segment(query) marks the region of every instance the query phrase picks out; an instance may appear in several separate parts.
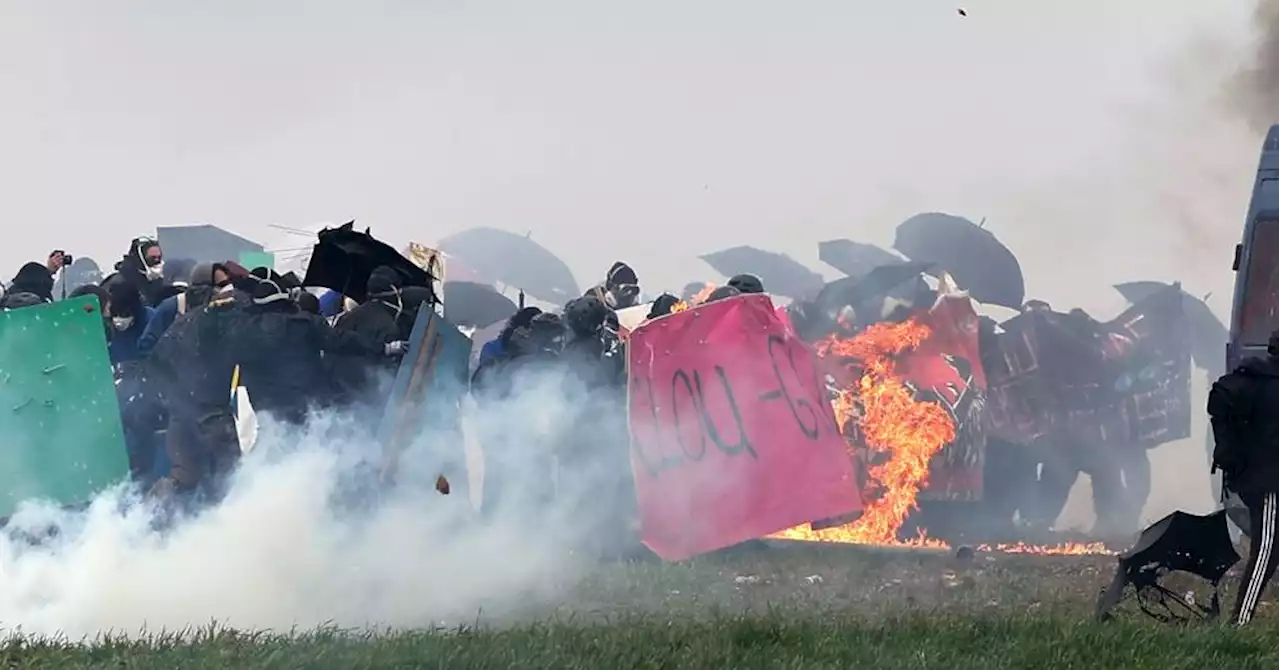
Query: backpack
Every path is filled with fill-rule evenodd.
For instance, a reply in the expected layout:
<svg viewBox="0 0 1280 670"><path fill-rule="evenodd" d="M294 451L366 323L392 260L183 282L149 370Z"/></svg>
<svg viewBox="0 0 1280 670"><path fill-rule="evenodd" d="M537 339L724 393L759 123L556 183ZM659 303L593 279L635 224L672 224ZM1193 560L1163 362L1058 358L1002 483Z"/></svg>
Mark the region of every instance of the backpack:
<svg viewBox="0 0 1280 670"><path fill-rule="evenodd" d="M1212 385L1209 395L1209 405L1215 442L1214 455L1214 468L1221 469L1229 476L1234 476L1244 467L1247 453L1256 386L1253 378L1238 370L1220 378Z"/></svg>

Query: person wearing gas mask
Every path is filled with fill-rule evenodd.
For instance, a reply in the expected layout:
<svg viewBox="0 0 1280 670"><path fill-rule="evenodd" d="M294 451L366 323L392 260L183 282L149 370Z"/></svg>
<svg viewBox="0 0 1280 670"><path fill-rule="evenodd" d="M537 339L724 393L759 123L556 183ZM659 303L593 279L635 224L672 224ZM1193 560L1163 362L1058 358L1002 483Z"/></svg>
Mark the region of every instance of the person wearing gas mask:
<svg viewBox="0 0 1280 670"><path fill-rule="evenodd" d="M128 252L115 266L116 273L112 278L121 278L133 284L143 296L144 305L156 306L164 299L166 290L165 271L162 249L157 241L148 237L139 237L132 241Z"/></svg>
<svg viewBox="0 0 1280 670"><path fill-rule="evenodd" d="M338 330L356 331L386 342L409 339L420 304L434 304L435 297L430 287L420 286L403 286L400 274L391 267L380 266L372 271L366 285L367 299L342 317L335 325Z"/></svg>
<svg viewBox="0 0 1280 670"><path fill-rule="evenodd" d="M403 286L400 274L389 266L379 266L372 271L366 285L367 299L337 320L332 327L339 332L354 333L383 344L409 340L420 305L435 303L435 297L430 287L416 286ZM334 370L345 402L359 402L372 399L376 403L385 398L384 383L392 378L398 363L389 360L385 363L370 363L366 357L339 356Z"/></svg>
<svg viewBox="0 0 1280 670"><path fill-rule="evenodd" d="M138 341L138 349L144 353L149 352L164 333L177 318L191 310L203 307L217 294L226 293L233 290L229 273L225 265L218 263L198 263L193 268L185 289L179 294L165 298L156 308L148 325Z"/></svg>
<svg viewBox="0 0 1280 670"><path fill-rule="evenodd" d="M604 282L588 290L585 295L593 297L601 301L604 305L613 310L621 310L639 304L640 294L640 289L636 272L626 263L619 261L613 264L608 273Z"/></svg>
<svg viewBox="0 0 1280 670"><path fill-rule="evenodd" d="M332 399L331 383L322 359L328 356L348 356L374 361L383 359L396 360L407 351L407 341L399 340L386 343L360 333L334 330L321 316L300 309L284 289L273 279L261 279L245 311L245 327L227 342L241 371L241 381L248 390L256 410L270 414L279 420L295 425L304 423L309 405L326 404Z"/></svg>

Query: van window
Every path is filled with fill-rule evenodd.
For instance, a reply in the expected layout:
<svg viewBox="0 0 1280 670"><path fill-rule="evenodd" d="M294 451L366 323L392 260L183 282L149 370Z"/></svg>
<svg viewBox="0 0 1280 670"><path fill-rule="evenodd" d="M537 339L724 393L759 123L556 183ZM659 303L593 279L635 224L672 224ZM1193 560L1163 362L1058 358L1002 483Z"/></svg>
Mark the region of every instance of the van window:
<svg viewBox="0 0 1280 670"><path fill-rule="evenodd" d="M1245 270L1245 286L1241 317L1241 340L1243 345L1265 345L1272 331L1277 330L1277 303L1280 298L1277 291L1277 260L1278 250L1277 221L1273 219L1256 221L1247 256L1248 266Z"/></svg>

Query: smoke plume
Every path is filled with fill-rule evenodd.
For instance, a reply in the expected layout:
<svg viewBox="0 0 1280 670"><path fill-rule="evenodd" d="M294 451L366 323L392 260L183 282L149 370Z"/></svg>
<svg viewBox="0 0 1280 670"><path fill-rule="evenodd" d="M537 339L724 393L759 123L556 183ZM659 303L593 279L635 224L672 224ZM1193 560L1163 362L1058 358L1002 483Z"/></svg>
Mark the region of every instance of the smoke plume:
<svg viewBox="0 0 1280 670"><path fill-rule="evenodd" d="M1237 110L1256 132L1263 132L1277 120L1277 108L1280 103L1280 32L1280 3L1276 0L1258 0L1253 15L1254 41L1251 59L1236 76L1231 84L1231 100Z"/></svg>
<svg viewBox="0 0 1280 670"><path fill-rule="evenodd" d="M287 630L328 625L355 628L454 626L502 617L554 593L560 585L572 582L581 566L568 549L583 538L574 522L575 482L588 480L587 472L559 483L561 504L538 509L536 514L479 521L468 498L466 481L452 482L453 494L444 497L434 489L442 451L461 451L457 434L426 436L405 454L395 488L357 496L360 466L378 453L368 440L352 441L350 420L322 415L298 435L266 424L258 446L246 456L223 503L160 531L155 509L120 489L101 495L85 514L71 514L41 503L22 508L0 537L0 621L6 631L80 638L110 631L127 635L187 630L214 622L243 629ZM549 381L524 380L524 392L476 411L464 424L484 423L486 445L508 460L547 449L558 440L568 412L585 405L579 397L549 391ZM507 493L525 486L541 486L550 475L529 469L527 480L504 480ZM58 537L31 542L52 524L59 528ZM511 443L496 444L501 434Z"/></svg>

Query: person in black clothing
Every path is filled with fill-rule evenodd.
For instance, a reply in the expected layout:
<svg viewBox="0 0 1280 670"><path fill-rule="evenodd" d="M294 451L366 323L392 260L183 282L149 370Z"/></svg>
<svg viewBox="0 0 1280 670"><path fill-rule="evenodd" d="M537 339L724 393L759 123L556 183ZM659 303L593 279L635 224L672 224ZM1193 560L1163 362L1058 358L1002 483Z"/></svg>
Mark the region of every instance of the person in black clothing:
<svg viewBox="0 0 1280 670"><path fill-rule="evenodd" d="M52 293L55 282L48 267L35 262L30 262L23 265L11 282L2 302L4 308L11 308L51 302L53 298Z"/></svg>
<svg viewBox="0 0 1280 670"><path fill-rule="evenodd" d="M158 480L151 490L151 496L164 500L179 494L186 496L200 491L214 498L219 496L220 482L235 468L241 453L230 405L230 387L235 363L231 355L233 348L227 346L231 334L245 328L243 294L235 291L218 295L206 305L182 314L159 339L147 360L147 371L164 399L169 418L165 447L170 463L169 473Z"/></svg>
<svg viewBox="0 0 1280 670"><path fill-rule="evenodd" d="M321 316L321 308L319 299L313 294L304 290L297 294L295 300L300 310L317 316Z"/></svg>
<svg viewBox="0 0 1280 670"><path fill-rule="evenodd" d="M1261 595L1273 578L1277 568L1276 537L1280 524L1277 508L1277 480L1280 476L1277 425L1277 334L1272 332L1265 359L1251 358L1214 383L1209 395L1208 406L1215 442L1213 470L1222 469L1224 487L1237 493L1249 509L1250 553L1246 570L1238 592L1235 616L1237 625L1247 624L1251 619Z"/></svg>
<svg viewBox="0 0 1280 670"><path fill-rule="evenodd" d="M384 344L410 339L420 305L434 303L434 294L429 287L400 287L400 274L388 266L380 266L372 271L366 285L367 299L337 320L333 327L339 332L356 333ZM371 400L380 407L387 396L387 388L382 383L394 377L398 363L394 361L372 363L363 356L339 356L334 371L344 403L363 403Z"/></svg>
<svg viewBox="0 0 1280 670"><path fill-rule="evenodd" d="M232 359L240 366L242 383L248 390L255 409L290 424L299 425L303 423L309 405L330 402L329 379L323 360L324 356L343 355L376 359L401 356L406 350L406 342L399 340L388 343L354 332L335 331L321 316L301 310L283 287L272 280L261 280L245 312L245 328L233 334L227 345L232 348Z"/></svg>
<svg viewBox="0 0 1280 670"><path fill-rule="evenodd" d="M156 307L170 292L165 279L163 254L160 245L156 240L146 237L140 237L132 240L129 252L115 265L116 275L135 285L143 296L145 306Z"/></svg>
<svg viewBox="0 0 1280 670"><path fill-rule="evenodd" d="M751 274L739 274L729 279L727 285L736 289L743 294L755 294L764 293L764 288L761 280L758 276Z"/></svg>
<svg viewBox="0 0 1280 670"><path fill-rule="evenodd" d="M639 304L640 288L635 270L625 263L618 261L612 265L603 283L588 290L584 295L594 297L610 308L616 310L620 310Z"/></svg>

